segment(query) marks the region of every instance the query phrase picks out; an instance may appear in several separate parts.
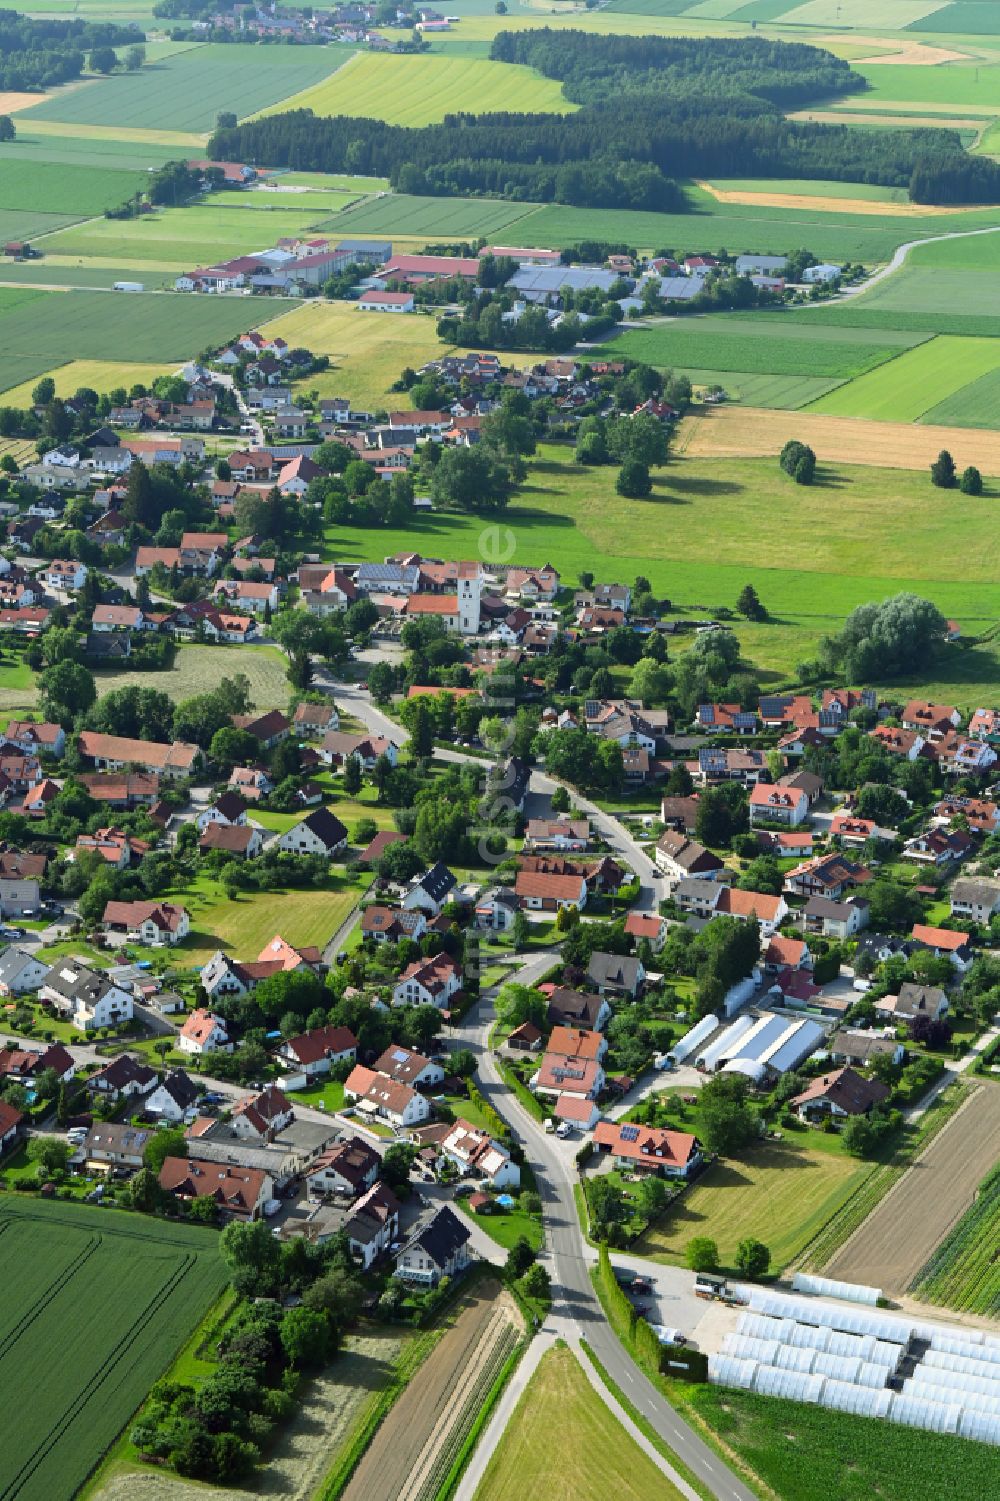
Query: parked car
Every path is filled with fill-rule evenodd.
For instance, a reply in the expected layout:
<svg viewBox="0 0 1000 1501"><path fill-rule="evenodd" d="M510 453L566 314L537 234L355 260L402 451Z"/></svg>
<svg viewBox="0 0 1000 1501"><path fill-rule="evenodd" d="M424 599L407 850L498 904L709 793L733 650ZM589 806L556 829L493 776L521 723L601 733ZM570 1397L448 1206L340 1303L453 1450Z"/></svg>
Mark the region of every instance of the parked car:
<svg viewBox="0 0 1000 1501"><path fill-rule="evenodd" d="M675 1328L658 1324L651 1324L651 1328L661 1344L670 1345L685 1345L686 1337L682 1332Z"/></svg>

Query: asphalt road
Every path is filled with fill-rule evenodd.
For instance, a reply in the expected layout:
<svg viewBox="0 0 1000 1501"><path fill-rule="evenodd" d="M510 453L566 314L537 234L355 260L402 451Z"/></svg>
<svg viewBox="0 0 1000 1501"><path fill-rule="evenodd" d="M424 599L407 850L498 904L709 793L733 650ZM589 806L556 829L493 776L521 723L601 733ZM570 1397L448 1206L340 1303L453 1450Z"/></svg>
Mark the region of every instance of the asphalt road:
<svg viewBox="0 0 1000 1501"><path fill-rule="evenodd" d="M579 1222L573 1194L575 1167L563 1143L550 1139L540 1126L526 1113L503 1082L487 1041L493 1014L492 1000L485 997L458 1030L462 1043L477 1053L479 1088L520 1140L543 1202L552 1292L552 1321L571 1338L584 1338L614 1382L686 1466L722 1501L755 1501L754 1494L714 1453L657 1390L628 1354L608 1323L592 1285L589 1269L592 1262ZM552 955L534 956L517 975L518 982L530 984L551 964Z"/></svg>

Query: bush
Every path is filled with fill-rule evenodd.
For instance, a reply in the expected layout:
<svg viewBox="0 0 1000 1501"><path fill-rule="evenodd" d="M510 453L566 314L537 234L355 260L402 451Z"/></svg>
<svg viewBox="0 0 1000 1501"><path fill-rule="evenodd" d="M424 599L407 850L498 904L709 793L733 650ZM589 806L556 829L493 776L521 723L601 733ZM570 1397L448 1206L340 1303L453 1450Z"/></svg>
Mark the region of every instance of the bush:
<svg viewBox="0 0 1000 1501"><path fill-rule="evenodd" d="M940 488L954 488L956 484L956 468L953 457L948 450L941 450L937 458L930 466L930 471L933 484Z"/></svg>
<svg viewBox="0 0 1000 1501"><path fill-rule="evenodd" d="M719 1254L717 1244L708 1237L698 1236L689 1241L685 1253L685 1261L689 1269L698 1272L713 1272L719 1267Z"/></svg>
<svg viewBox="0 0 1000 1501"><path fill-rule="evenodd" d="M811 484L815 474L816 458L814 451L807 445L791 438L784 446L779 457L779 463L784 472L795 479L797 483L805 485Z"/></svg>
<svg viewBox="0 0 1000 1501"><path fill-rule="evenodd" d="M969 466L963 471L960 482L960 489L963 494L974 496L980 496L983 492L983 480L980 470L974 466Z"/></svg>
<svg viewBox="0 0 1000 1501"><path fill-rule="evenodd" d="M623 462L616 480L616 492L626 498L646 498L651 494L652 484L648 466L640 460L630 458Z"/></svg>

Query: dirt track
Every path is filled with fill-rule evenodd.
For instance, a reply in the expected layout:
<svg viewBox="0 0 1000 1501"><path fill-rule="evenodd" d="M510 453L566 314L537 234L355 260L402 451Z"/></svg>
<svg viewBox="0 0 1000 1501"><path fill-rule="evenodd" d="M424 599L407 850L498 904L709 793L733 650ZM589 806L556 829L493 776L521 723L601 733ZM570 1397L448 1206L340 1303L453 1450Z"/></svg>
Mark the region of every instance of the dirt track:
<svg viewBox="0 0 1000 1501"><path fill-rule="evenodd" d="M813 447L819 461L904 469L926 469L942 448L966 452L974 440L977 464L987 476L1000 475L1000 432L985 430L887 422L825 415L802 410L791 413L780 410L752 408L736 404L711 408L682 420L674 450L692 457L776 457L794 427L794 436Z"/></svg>
<svg viewBox="0 0 1000 1501"><path fill-rule="evenodd" d="M492 1282L481 1282L463 1301L462 1312L419 1369L375 1435L343 1495L343 1501L400 1501L400 1497L418 1493L448 1432L447 1413L463 1384L473 1377L480 1363L494 1346L494 1329L508 1323L520 1329L521 1319L511 1296Z"/></svg>
<svg viewBox="0 0 1000 1501"><path fill-rule="evenodd" d="M1000 1129L1000 1086L982 1083L976 1090L825 1268L824 1275L904 1293L942 1239L972 1202L976 1188L996 1161Z"/></svg>

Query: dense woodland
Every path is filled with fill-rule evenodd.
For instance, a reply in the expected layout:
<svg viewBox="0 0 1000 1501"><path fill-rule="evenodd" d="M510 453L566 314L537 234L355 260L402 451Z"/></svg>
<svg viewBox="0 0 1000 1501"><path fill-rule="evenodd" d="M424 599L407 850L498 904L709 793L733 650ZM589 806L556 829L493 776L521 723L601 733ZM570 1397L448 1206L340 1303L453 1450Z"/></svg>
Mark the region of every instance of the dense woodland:
<svg viewBox="0 0 1000 1501"><path fill-rule="evenodd" d="M497 34L491 51L494 59L528 65L563 82L567 95L583 106L570 116L532 114L448 115L442 123L419 128L392 127L379 120L348 117L316 118L309 110L280 114L217 131L208 148L214 157L303 170L340 171L387 176L396 191L443 196L476 194L587 206L679 212L688 205L677 180L709 174L827 178L906 187L917 202L995 202L1000 194L1000 166L966 154L956 132L940 129L866 131L785 120L782 111L865 87L863 78L823 49L792 43L747 40L608 37L545 29Z"/></svg>
<svg viewBox="0 0 1000 1501"><path fill-rule="evenodd" d="M12 10L0 10L0 90L25 91L51 87L78 78L84 67L85 54L95 49L142 42L144 34L135 27L86 22L78 19L58 20L23 16Z"/></svg>

